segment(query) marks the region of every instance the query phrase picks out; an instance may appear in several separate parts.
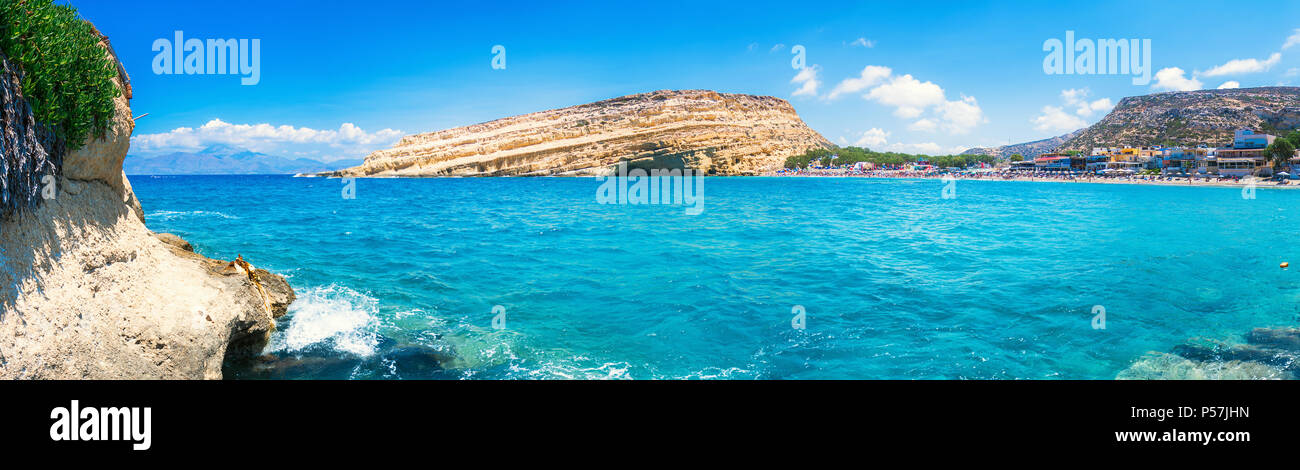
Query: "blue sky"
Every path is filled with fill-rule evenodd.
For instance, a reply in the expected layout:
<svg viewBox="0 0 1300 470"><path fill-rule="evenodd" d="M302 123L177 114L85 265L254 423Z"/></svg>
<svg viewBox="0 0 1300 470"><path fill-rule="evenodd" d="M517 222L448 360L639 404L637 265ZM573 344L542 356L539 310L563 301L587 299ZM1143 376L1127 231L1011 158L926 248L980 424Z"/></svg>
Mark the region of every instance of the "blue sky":
<svg viewBox="0 0 1300 470"><path fill-rule="evenodd" d="M398 137L657 89L701 89L776 96L789 100L809 125L836 143L929 154L1050 137L1094 122L1123 97L1177 89L1300 85L1300 34L1300 2L1156 2L1092 1L1070 6L1060 2L758 2L403 2L376 0L367 2L228 1L217 3L84 0L71 3L111 39L133 80L135 114L150 113L138 121L132 154L144 155L224 143L282 155L323 159L356 158L394 143ZM1046 75L1044 41L1064 38L1068 29L1079 39L1150 38L1151 83L1134 86L1131 75ZM244 87L237 75L153 74L155 39L172 39L176 30L197 39L259 39L260 82ZM506 69L492 69L494 45L506 46ZM792 68L795 44L805 49L805 69Z"/></svg>

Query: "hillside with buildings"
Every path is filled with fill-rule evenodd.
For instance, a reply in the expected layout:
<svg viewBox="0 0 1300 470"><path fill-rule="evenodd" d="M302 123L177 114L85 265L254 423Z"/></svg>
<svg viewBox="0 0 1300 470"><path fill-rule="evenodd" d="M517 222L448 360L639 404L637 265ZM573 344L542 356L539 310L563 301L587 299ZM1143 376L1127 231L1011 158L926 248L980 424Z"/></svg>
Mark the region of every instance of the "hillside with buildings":
<svg viewBox="0 0 1300 470"><path fill-rule="evenodd" d="M1201 146L1212 147L1229 146L1233 141L1234 131L1241 129L1252 129L1262 133L1276 134L1300 127L1300 87L1260 87L1252 88L1159 93L1125 98L1106 116L1094 125L1061 136L1030 142L994 147L978 147L967 150L962 154L981 154L1004 158L1016 153L1028 158L1054 152L1088 152L1094 148L1127 147L1194 147Z"/></svg>
<svg viewBox="0 0 1300 470"><path fill-rule="evenodd" d="M1026 143L987 148L973 148L962 153L991 155L1003 160L1014 154L1024 155L1025 161L1012 163L1012 169L1031 171L1139 172L1145 170L1157 170L1167 173L1192 169L1201 174L1235 176L1271 174L1271 165L1264 149L1279 136L1300 127L1300 87L1260 87L1254 88L1161 93L1124 98L1110 113L1094 125L1062 136Z"/></svg>
<svg viewBox="0 0 1300 470"><path fill-rule="evenodd" d="M1083 130L1055 150L1087 152L1096 147L1206 146L1211 147L1223 147L1233 143L1233 133L1239 129L1251 129L1264 133L1276 134L1281 131L1300 127L1300 87L1261 87L1251 88L1162 93L1123 98L1110 113L1097 123Z"/></svg>
<svg viewBox="0 0 1300 470"><path fill-rule="evenodd" d="M1010 163L1011 171L1107 174L1132 174L1142 172L1150 174L1179 175L1193 174L1214 177L1273 176L1275 171L1290 170L1288 174L1295 173L1295 168L1300 162L1300 151L1295 150L1292 140L1300 140L1300 134L1293 134L1284 138L1248 129L1238 129L1232 133L1229 143L1222 146L1164 146L1158 145L1142 146L1094 147L1085 152L1069 150L1043 154L1034 158ZM1285 141L1282 150L1276 150L1273 144L1280 140ZM1275 160L1274 151L1287 158Z"/></svg>

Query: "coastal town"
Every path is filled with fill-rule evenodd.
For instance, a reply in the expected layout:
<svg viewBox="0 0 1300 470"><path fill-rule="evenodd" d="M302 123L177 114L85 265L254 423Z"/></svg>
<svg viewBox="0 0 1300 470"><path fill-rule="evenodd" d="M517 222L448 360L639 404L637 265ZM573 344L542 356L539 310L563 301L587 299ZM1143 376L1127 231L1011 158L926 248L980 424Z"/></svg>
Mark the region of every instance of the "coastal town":
<svg viewBox="0 0 1300 470"><path fill-rule="evenodd" d="M1015 154L1002 162L970 161L965 166L946 166L919 155L915 161L893 164L864 161L838 164L839 154L815 160L805 167L784 169L771 174L777 176L954 177L989 179L1079 181L1094 182L1218 184L1246 184L1266 180L1276 181L1278 185L1289 185L1291 180L1300 178L1300 151L1285 138L1248 129L1239 129L1234 132L1231 144L1223 147L1198 146L1192 147L1154 145L1143 147L1134 146L1096 147L1086 154L1076 151L1045 153L1029 159Z"/></svg>

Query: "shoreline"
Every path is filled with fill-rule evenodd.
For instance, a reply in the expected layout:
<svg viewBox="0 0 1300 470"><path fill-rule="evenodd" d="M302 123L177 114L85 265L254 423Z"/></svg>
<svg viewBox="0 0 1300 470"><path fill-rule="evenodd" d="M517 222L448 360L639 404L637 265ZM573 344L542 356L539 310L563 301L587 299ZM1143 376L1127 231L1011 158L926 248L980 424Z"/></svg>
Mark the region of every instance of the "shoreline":
<svg viewBox="0 0 1300 470"><path fill-rule="evenodd" d="M1250 183L1243 180L1225 181L1201 179L1195 179L1189 182L1185 177L1172 180L1158 180L1130 177L1065 177L1043 176L1038 177L1028 176L987 176L916 174L895 175L873 174L783 174L769 173L761 176L783 178L853 178L876 179L920 179L941 180L950 177L955 181L992 181L1013 182L1111 184L1190 187L1246 188ZM1300 189L1300 183L1279 184L1271 180L1255 180L1255 188L1292 189Z"/></svg>
<svg viewBox="0 0 1300 470"><path fill-rule="evenodd" d="M1112 184L1187 187L1208 187L1245 188L1250 183L1240 180L1228 181L1197 179L1190 182L1184 178L1176 180L1156 180L1128 177L1067 177L997 176L993 177L962 175L928 175L917 174L897 175L865 174L779 174L770 172L756 175L701 175L697 177L712 178L839 178L925 180L942 180L947 176L951 176L956 181L982 181L1058 183ZM419 176L370 175L347 177L358 179L440 179L511 178L594 178L599 176L591 175L515 175L493 176ZM209 176L279 176L295 178L315 178L338 179L346 177L308 174L285 174L178 174L156 175L127 175L140 177ZM1288 189L1300 189L1300 180L1294 183L1280 184L1273 180L1259 179L1256 183L1256 188Z"/></svg>

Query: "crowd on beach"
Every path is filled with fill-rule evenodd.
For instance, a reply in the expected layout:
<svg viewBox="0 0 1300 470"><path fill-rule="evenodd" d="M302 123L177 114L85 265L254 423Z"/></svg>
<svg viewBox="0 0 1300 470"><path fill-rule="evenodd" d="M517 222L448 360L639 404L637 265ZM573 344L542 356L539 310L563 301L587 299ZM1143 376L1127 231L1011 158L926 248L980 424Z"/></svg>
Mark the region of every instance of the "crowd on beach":
<svg viewBox="0 0 1300 470"><path fill-rule="evenodd" d="M1300 186L1286 177L1259 178L1217 175L1172 173L1168 174L1068 172L1020 171L990 168L966 169L865 169L853 166L831 166L797 169L782 169L768 174L768 176L805 177L921 178L975 180L1067 182L1186 185L1237 186L1249 184L1279 186Z"/></svg>

